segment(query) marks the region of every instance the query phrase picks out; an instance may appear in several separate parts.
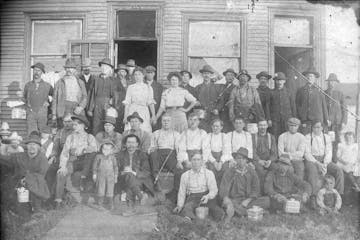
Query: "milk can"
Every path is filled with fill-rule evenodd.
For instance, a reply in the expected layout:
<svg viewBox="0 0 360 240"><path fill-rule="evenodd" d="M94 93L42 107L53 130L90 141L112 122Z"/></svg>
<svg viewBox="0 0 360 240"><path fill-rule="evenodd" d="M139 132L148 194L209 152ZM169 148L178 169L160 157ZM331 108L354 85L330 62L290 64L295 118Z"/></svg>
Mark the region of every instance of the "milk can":
<svg viewBox="0 0 360 240"><path fill-rule="evenodd" d="M253 221L257 221L262 220L263 216L263 209L261 207L257 206L253 206L253 207L247 210L248 219Z"/></svg>
<svg viewBox="0 0 360 240"><path fill-rule="evenodd" d="M200 219L206 219L208 215L209 211L208 207L204 206L200 206L195 209L196 216Z"/></svg>

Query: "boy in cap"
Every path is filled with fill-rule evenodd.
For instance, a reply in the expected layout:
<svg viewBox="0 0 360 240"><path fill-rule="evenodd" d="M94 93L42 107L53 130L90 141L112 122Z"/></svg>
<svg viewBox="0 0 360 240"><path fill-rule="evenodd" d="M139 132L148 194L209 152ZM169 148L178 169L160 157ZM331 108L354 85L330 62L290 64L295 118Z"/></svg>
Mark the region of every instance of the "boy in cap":
<svg viewBox="0 0 360 240"><path fill-rule="evenodd" d="M118 178L118 166L117 161L114 155L114 150L115 146L113 142L109 140L104 140L100 145L100 153L97 154L94 160L92 167L93 171L92 172L92 178L96 185L96 189L98 198L98 204L103 208L104 201L104 197L107 197L108 199L110 210L113 210L114 206L113 204L114 188L116 182Z"/></svg>
<svg viewBox="0 0 360 240"><path fill-rule="evenodd" d="M329 175L325 175L325 183L323 188L318 191L316 200L318 208L319 214L322 215L334 213L338 213L340 209L342 204L342 200L340 195L338 191L334 188L335 182L335 178Z"/></svg>
<svg viewBox="0 0 360 240"><path fill-rule="evenodd" d="M40 131L47 124L48 116L48 108L50 104L50 98L53 94L53 89L51 85L43 80L41 75L45 73L45 66L40 62L30 66L33 70L33 80L25 84L23 96L24 96L24 100L27 111L27 119L28 135L33 131Z"/></svg>
<svg viewBox="0 0 360 240"><path fill-rule="evenodd" d="M270 207L270 201L269 197L260 197L260 183L257 175L254 169L247 164L248 158L248 150L245 148L240 148L236 153L232 153L236 164L233 168L226 169L219 188L219 195L222 200L222 203L226 211L227 216L225 220L228 224L235 213L241 216L247 216L247 209L255 205L266 209Z"/></svg>
<svg viewBox="0 0 360 240"><path fill-rule="evenodd" d="M279 160L276 167L271 170L266 177L264 189L266 195L268 195L271 199L271 210L280 210L284 209L284 206L289 198L293 198L299 201L303 204L307 202L311 193L311 188L310 184L295 175L292 166L289 154L283 154L279 156Z"/></svg>

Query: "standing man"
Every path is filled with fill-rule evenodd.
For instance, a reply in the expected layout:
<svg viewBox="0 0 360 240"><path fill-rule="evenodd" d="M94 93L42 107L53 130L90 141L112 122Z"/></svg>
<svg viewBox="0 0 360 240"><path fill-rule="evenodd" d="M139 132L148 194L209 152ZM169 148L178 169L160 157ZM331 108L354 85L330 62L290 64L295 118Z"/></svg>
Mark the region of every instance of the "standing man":
<svg viewBox="0 0 360 240"><path fill-rule="evenodd" d="M273 134L275 135L276 139L283 133L287 131L287 122L289 118L296 116L296 108L294 99L291 95L289 90L285 87L285 83L287 79L284 73L279 72L274 74L275 88L270 97L270 107L269 105L270 113L270 122L272 127L271 129Z"/></svg>
<svg viewBox="0 0 360 240"><path fill-rule="evenodd" d="M84 62L81 67L82 69L82 75L81 73L79 77L85 84L86 89L87 91L88 96L94 84L95 80L95 75L94 75L90 73L91 69L91 60L90 58L86 58L84 61Z"/></svg>
<svg viewBox="0 0 360 240"><path fill-rule="evenodd" d="M219 114L222 109L223 103L222 105L222 100L220 96L222 86L211 81L211 75L215 73L210 65L205 65L199 71L202 75L203 79L203 83L199 84L196 88L198 99L202 108L205 110L206 114L204 121L204 129L207 133L211 131L211 123L215 118L219 118Z"/></svg>
<svg viewBox="0 0 360 240"><path fill-rule="evenodd" d="M319 90L315 85L316 78L320 78L320 74L312 67L306 71L301 73L306 77L308 81L306 85L299 89L296 94L296 106L298 118L301 120L301 129L303 134L307 134L311 132L311 122L316 120L320 120L324 125L330 125L325 97Z"/></svg>
<svg viewBox="0 0 360 240"><path fill-rule="evenodd" d="M115 80L113 76L113 68L114 68L109 59L104 59L98 63L101 69L101 73L99 77L95 81L94 88L93 88L89 97L88 114L89 116L93 117L93 121L92 125L93 129L93 134L96 135L102 128L102 120L104 119L106 111L114 101L115 91Z"/></svg>
<svg viewBox="0 0 360 240"><path fill-rule="evenodd" d="M62 118L68 114L82 115L85 116L85 112L84 110L87 104L87 93L86 88L84 82L75 76L76 70L76 62L72 59L67 59L64 67L66 72L65 76L58 81L55 85L54 97L52 105L53 120L58 120L58 125L62 126Z"/></svg>
<svg viewBox="0 0 360 240"><path fill-rule="evenodd" d="M126 65L122 64L119 64L117 69L116 70L115 86L114 107L117 110L118 116L116 120L116 124L115 127L116 131L121 132L123 132L125 126L123 122L125 110L125 105L122 103L125 99L126 94L126 90L128 86L127 78L128 72Z"/></svg>
<svg viewBox="0 0 360 240"><path fill-rule="evenodd" d="M33 69L33 80L25 84L23 97L24 95L25 104L27 108L27 119L28 135L33 131L41 132L43 128L47 125L48 115L49 99L53 94L53 90L52 86L41 78L42 74L45 73L45 66L41 63L37 63L30 67Z"/></svg>
<svg viewBox="0 0 360 240"><path fill-rule="evenodd" d="M327 108L329 113L329 119L331 124L328 130L335 132L335 140L333 143L333 160L336 160L337 146L340 141L340 131L344 128L347 123L346 101L344 95L341 91L337 89L337 85L340 83L338 79L336 74L330 72L328 79L325 80L328 82L328 88L325 92L333 99L326 97ZM334 99L335 101L331 100Z"/></svg>
<svg viewBox="0 0 360 240"><path fill-rule="evenodd" d="M232 91L235 87L234 83L233 83L236 76L236 72L231 68L230 68L223 72L223 74L225 77L226 82L224 86L223 87L222 94L221 94L223 106L221 111L220 112L220 119L223 121L224 125L224 132L227 133L233 130L233 126L231 121L229 117L229 105L230 95Z"/></svg>
<svg viewBox="0 0 360 240"><path fill-rule="evenodd" d="M269 80L273 77L267 73L269 72L263 71L256 75L256 79L257 78L259 82L259 86L257 89L261 102L262 107L265 115L265 119L269 122L267 123L271 123L270 114L270 110L269 106L270 104L271 90L268 85L269 85ZM270 126L272 125L270 124L269 124Z"/></svg>
<svg viewBox="0 0 360 240"><path fill-rule="evenodd" d="M242 117L248 122L257 122L261 118L265 118L265 116L261 104L260 98L257 90L250 86L249 87L248 81L250 81L251 77L246 70L242 70L238 76L239 82L239 86L233 89L230 95L229 106L229 116L232 121L238 116Z"/></svg>

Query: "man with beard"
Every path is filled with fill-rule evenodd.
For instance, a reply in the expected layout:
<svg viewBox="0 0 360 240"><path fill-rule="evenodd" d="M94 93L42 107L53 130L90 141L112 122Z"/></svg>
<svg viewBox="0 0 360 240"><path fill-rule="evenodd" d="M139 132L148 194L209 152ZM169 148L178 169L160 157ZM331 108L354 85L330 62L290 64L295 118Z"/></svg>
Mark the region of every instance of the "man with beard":
<svg viewBox="0 0 360 240"><path fill-rule="evenodd" d="M25 100L25 104L27 109L27 120L28 134L34 131L38 131L39 132L46 126L48 118L49 97L53 95L53 90L52 86L41 78L42 74L45 73L45 66L41 63L37 63L30 67L33 69L33 81L28 82L25 86L23 95Z"/></svg>
<svg viewBox="0 0 360 240"><path fill-rule="evenodd" d="M55 86L54 97L52 107L53 121L58 120L58 124L61 128L63 117L68 114L72 114L81 115L85 116L85 109L87 102L87 93L86 88L84 82L75 76L76 70L76 65L74 59L67 59L64 67L66 72L65 76L57 82Z"/></svg>
<svg viewBox="0 0 360 240"><path fill-rule="evenodd" d="M28 140L24 142L27 146L27 152L15 153L8 156L0 155L0 164L5 165L14 169L14 174L10 178L6 185L10 187L5 189L10 189L10 191L3 196L10 196L9 201L15 201L15 195L13 200L11 197L14 193L14 188L20 185L24 186L29 190L30 194L30 202L34 212L38 212L41 208L42 201L48 199L50 196L49 192L48 187L45 180L45 175L49 166L48 161L45 155L41 150L41 144L39 135L36 131L30 134ZM20 212L20 214L27 214L27 212ZM1 192L4 194L6 192Z"/></svg>
<svg viewBox="0 0 360 240"><path fill-rule="evenodd" d="M256 77L259 81L259 85L257 89L261 102L262 107L265 115L265 119L268 121L270 121L270 111L269 106L270 102L271 90L268 85L269 85L269 80L273 77L267 73L269 72L263 71L256 75ZM269 124L270 126L272 125L270 124Z"/></svg>
<svg viewBox="0 0 360 240"><path fill-rule="evenodd" d="M86 58L84 61L83 65L81 66L82 70L82 74L79 77L85 84L86 89L87 91L88 96L92 88L95 81L95 77L94 75L90 73L91 69L91 60L90 58Z"/></svg>

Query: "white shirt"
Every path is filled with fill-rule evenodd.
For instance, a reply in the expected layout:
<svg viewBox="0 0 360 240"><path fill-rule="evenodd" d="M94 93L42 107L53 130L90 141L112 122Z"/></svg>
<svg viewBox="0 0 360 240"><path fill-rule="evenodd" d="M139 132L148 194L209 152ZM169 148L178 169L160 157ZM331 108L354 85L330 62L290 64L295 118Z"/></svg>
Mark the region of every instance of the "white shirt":
<svg viewBox="0 0 360 240"><path fill-rule="evenodd" d="M311 133L305 136L306 140L306 145L307 149L305 155L306 160L314 162L318 161L312 156L323 156L325 155L324 159L324 163L325 165L329 164L332 160L332 143L329 135L323 133L318 136L315 135ZM324 137L325 139L325 144L324 141Z"/></svg>
<svg viewBox="0 0 360 240"><path fill-rule="evenodd" d="M53 146L54 145L52 141L48 146L45 152L46 157L49 158L52 152ZM49 139L41 139L41 145L42 145Z"/></svg>
<svg viewBox="0 0 360 240"><path fill-rule="evenodd" d="M179 162L188 161L188 157L187 150L202 150L203 161L207 161L208 160L211 153L210 150L209 139L207 133L202 129L196 128L198 129L193 130L189 128L189 129L184 130L180 136L179 145L179 149L178 160Z"/></svg>
<svg viewBox="0 0 360 240"><path fill-rule="evenodd" d="M178 148L180 136L180 133L176 131L160 129L155 131L152 135L151 140L151 145L150 149L169 149L176 150L176 152L178 152Z"/></svg>
<svg viewBox="0 0 360 240"><path fill-rule="evenodd" d="M290 160L303 161L304 153L305 155L306 145L306 141L305 136L300 133L291 134L290 132L285 132L279 136L278 143L278 155L281 156L281 155L286 153L290 154Z"/></svg>
<svg viewBox="0 0 360 240"><path fill-rule="evenodd" d="M358 156L359 152L358 149L358 145L359 144L355 143L349 145L345 143L339 143L337 153L338 160L339 159L349 164L346 165L337 161L337 165L346 172L354 172L354 176L359 176L359 167L360 163L358 161Z"/></svg>
<svg viewBox="0 0 360 240"><path fill-rule="evenodd" d="M231 148L228 137L227 136L225 133L213 134L215 133L209 133L208 135L210 146L211 153L212 152L222 152L222 154L220 160L220 161L224 163L225 162L232 159L231 150ZM210 162L214 162L216 159L210 155L209 160Z"/></svg>
<svg viewBox="0 0 360 240"><path fill-rule="evenodd" d="M253 146L251 134L249 132L243 131L240 133L236 131L234 131L227 134L228 140L230 142L231 150L232 153L236 152L242 147L246 148L248 151L248 158L252 159L253 157Z"/></svg>

